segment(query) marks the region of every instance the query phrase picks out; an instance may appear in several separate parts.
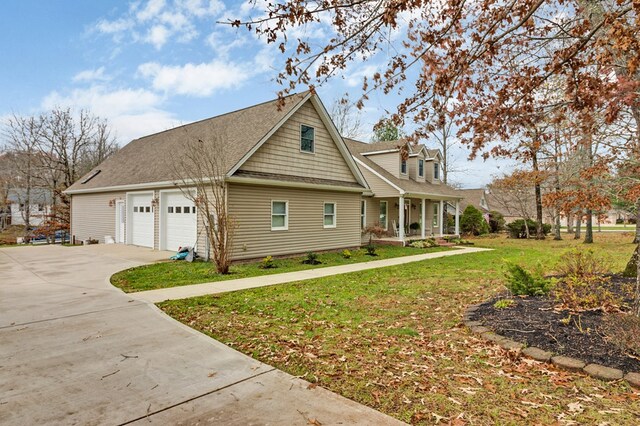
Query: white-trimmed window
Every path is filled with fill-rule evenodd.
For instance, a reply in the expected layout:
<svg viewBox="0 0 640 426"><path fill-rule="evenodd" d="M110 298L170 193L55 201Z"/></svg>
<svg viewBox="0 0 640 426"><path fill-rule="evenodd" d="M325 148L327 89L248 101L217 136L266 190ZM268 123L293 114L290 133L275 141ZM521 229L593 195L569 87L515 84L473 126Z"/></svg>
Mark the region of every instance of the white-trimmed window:
<svg viewBox="0 0 640 426"><path fill-rule="evenodd" d="M434 163L434 180L439 180L440 178L440 164L438 163Z"/></svg>
<svg viewBox="0 0 640 426"><path fill-rule="evenodd" d="M360 219L361 230L362 228L363 230L366 226L366 200L361 200Z"/></svg>
<svg viewBox="0 0 640 426"><path fill-rule="evenodd" d="M300 127L300 151L308 153L315 153L315 132L313 127L302 124Z"/></svg>
<svg viewBox="0 0 640 426"><path fill-rule="evenodd" d="M439 204L435 204L434 202L433 207L433 227L438 227L439 219Z"/></svg>
<svg viewBox="0 0 640 426"><path fill-rule="evenodd" d="M380 201L379 220L380 225L386 230L388 229L388 205L387 201Z"/></svg>
<svg viewBox="0 0 640 426"><path fill-rule="evenodd" d="M424 177L424 160L422 159L418 159L418 176L420 177Z"/></svg>
<svg viewBox="0 0 640 426"><path fill-rule="evenodd" d="M272 201L271 206L271 230L288 230L288 216L289 212L288 205L288 201Z"/></svg>
<svg viewBox="0 0 640 426"><path fill-rule="evenodd" d="M336 202L324 202L324 228L336 228Z"/></svg>
<svg viewBox="0 0 640 426"><path fill-rule="evenodd" d="M401 174L407 175L407 161L405 160L401 160L401 166L400 170Z"/></svg>

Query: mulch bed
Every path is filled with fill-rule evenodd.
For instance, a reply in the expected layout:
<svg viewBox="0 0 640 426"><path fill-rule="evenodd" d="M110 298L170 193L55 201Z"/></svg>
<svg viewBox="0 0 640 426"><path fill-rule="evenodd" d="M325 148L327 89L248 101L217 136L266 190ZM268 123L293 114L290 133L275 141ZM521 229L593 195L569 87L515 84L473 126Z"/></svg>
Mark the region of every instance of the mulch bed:
<svg viewBox="0 0 640 426"><path fill-rule="evenodd" d="M537 347L553 353L580 359L588 363L595 363L619 369L628 372L640 372L640 360L631 356L607 340L603 320L605 313L599 310L574 313L567 310L559 310L555 307L556 301L551 297L511 297L516 303L508 308L498 309L493 306L496 301L506 297L497 297L480 305L470 319L482 322L496 333L527 345ZM624 288L632 284L634 280L618 276L611 276L611 290L622 295Z"/></svg>

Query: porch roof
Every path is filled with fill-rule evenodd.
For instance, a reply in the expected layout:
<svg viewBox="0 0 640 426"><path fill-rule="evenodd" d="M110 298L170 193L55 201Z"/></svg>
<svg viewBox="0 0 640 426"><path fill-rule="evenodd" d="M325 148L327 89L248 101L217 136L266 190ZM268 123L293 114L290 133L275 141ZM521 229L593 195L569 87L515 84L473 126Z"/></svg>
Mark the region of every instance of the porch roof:
<svg viewBox="0 0 640 426"><path fill-rule="evenodd" d="M412 179L401 179L395 176L362 154L364 152L371 151L371 144L369 144L351 139L343 138L359 167L363 165L388 183L393 188L398 192L398 196L403 195L408 197L437 199L448 200L460 200L465 197L459 191L448 185L443 184L433 184L429 182L418 182Z"/></svg>

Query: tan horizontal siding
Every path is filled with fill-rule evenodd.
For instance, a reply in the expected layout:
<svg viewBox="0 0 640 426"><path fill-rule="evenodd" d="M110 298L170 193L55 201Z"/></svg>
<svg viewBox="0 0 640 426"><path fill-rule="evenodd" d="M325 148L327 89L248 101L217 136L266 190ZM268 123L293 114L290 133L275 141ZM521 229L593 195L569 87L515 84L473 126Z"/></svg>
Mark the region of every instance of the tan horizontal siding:
<svg viewBox="0 0 640 426"><path fill-rule="evenodd" d="M367 158L374 162L394 176L400 178L400 156L399 152L391 152L393 153L382 154L368 155ZM402 177L406 177L403 174Z"/></svg>
<svg viewBox="0 0 640 426"><path fill-rule="evenodd" d="M334 249L359 245L361 240L360 223L360 194L339 192L252 186L235 184L230 186L228 203L229 211L238 223L234 240L234 259L252 258ZM287 231L271 231L271 204L272 200L289 201L289 226ZM337 224L336 228L323 228L323 210L324 202L336 202Z"/></svg>
<svg viewBox="0 0 640 426"><path fill-rule="evenodd" d="M71 200L71 235L76 237L76 242L91 238L99 240L101 244L104 243L104 237L108 235L115 238L116 234L116 219L115 200L125 200L125 192L107 192L109 193L89 194L82 194L72 195Z"/></svg>
<svg viewBox="0 0 640 426"><path fill-rule="evenodd" d="M398 190L393 187L373 173L364 167L359 167L362 173L370 188L376 197L387 197L396 195L400 195L399 194Z"/></svg>
<svg viewBox="0 0 640 426"><path fill-rule="evenodd" d="M312 104L309 100L261 147L242 165L241 170L270 173L353 182L357 182L346 162ZM315 154L300 152L300 128L301 124L309 125L315 129Z"/></svg>

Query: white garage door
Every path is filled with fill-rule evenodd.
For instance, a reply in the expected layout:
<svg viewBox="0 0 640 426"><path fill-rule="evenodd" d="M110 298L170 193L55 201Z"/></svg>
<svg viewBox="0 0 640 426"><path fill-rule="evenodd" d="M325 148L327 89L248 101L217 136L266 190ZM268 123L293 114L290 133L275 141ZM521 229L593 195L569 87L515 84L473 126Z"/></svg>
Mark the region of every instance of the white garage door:
<svg viewBox="0 0 640 426"><path fill-rule="evenodd" d="M135 194L129 196L131 219L129 222L131 229L130 233L131 239L130 243L134 245L154 248L154 216L152 208L152 194Z"/></svg>
<svg viewBox="0 0 640 426"><path fill-rule="evenodd" d="M163 225L162 232L164 244L162 248L166 250L177 251L180 247L196 245L197 229L197 218L196 209L193 202L186 197L182 192L168 192L162 194L162 199Z"/></svg>

